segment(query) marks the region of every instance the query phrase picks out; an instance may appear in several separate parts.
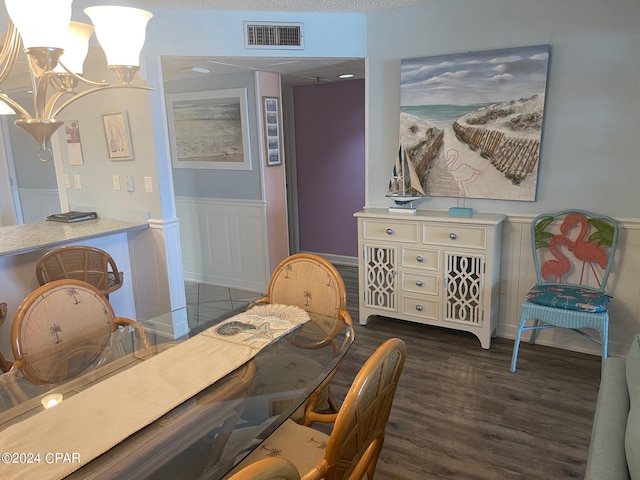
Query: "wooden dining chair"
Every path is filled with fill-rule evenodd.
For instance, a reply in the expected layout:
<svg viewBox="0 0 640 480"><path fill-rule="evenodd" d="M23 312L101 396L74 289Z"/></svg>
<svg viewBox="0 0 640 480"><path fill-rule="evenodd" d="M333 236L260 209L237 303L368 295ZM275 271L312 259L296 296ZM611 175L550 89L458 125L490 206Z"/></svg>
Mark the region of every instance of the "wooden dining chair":
<svg viewBox="0 0 640 480"><path fill-rule="evenodd" d="M352 319L346 308L346 288L341 275L333 265L321 256L308 253L299 253L287 257L277 266L272 275L268 286L267 295L255 301L251 306L263 304L272 304L295 305L313 314L312 321L306 323L297 334L287 337L297 347L310 350L323 348L330 344L336 355L340 347L336 341L336 337L345 323L352 326ZM339 365L333 372L313 394L305 406L303 416L298 420L309 427L315 421L326 422L328 418L324 413L335 414L339 409L329 387L331 379L338 370Z"/></svg>
<svg viewBox="0 0 640 480"><path fill-rule="evenodd" d="M72 279L81 280L95 286L106 298L112 292L120 288L123 284L123 273L119 271L114 260L108 252L94 247L81 245L74 245L57 248L44 254L38 261L36 267L36 276L40 286L55 280L66 279Z"/></svg>
<svg viewBox="0 0 640 480"><path fill-rule="evenodd" d="M365 363L354 380L336 417L332 431L329 436L312 428L287 420L255 450L230 473L234 474L254 463L267 457L282 457L294 463L303 480L321 479L338 480L372 478L384 441L386 427L406 355L405 344L401 339L393 338L384 342Z"/></svg>
<svg viewBox="0 0 640 480"><path fill-rule="evenodd" d="M283 458L272 457L264 459L246 467L229 478L229 480L298 480L301 478L295 465L289 461Z"/></svg>
<svg viewBox="0 0 640 480"><path fill-rule="evenodd" d="M348 324L352 324L351 318L346 309L346 289L341 275L333 265L321 256L308 253L298 253L285 258L276 268L271 277L266 295L255 303L264 303L294 305L298 306L308 311L323 314L330 317L340 318Z"/></svg>
<svg viewBox="0 0 640 480"><path fill-rule="evenodd" d="M19 307L14 317L11 330L11 342L15 360L11 369L19 369L26 379L35 384L47 384L58 383L74 377L89 368L104 361L108 352L112 332L122 326L130 326L135 329L141 348L148 348L149 344L144 331L138 323L128 318L116 317L110 304L106 298L97 288L83 281L71 279L50 281L29 294Z"/></svg>

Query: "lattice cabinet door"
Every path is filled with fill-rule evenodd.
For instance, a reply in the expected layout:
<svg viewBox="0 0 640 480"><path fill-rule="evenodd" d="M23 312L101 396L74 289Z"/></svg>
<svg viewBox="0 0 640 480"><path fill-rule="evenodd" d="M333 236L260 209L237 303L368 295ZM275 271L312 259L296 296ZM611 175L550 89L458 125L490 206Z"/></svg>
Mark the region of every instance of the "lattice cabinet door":
<svg viewBox="0 0 640 480"><path fill-rule="evenodd" d="M364 302L365 306L380 309L392 311L396 311L397 305L397 248L393 247L385 247L366 245L364 247Z"/></svg>
<svg viewBox="0 0 640 480"><path fill-rule="evenodd" d="M483 309L482 300L484 289L485 267L485 257L455 253L445 253L445 300L444 304L445 310L444 315L446 320L481 326L483 321Z"/></svg>

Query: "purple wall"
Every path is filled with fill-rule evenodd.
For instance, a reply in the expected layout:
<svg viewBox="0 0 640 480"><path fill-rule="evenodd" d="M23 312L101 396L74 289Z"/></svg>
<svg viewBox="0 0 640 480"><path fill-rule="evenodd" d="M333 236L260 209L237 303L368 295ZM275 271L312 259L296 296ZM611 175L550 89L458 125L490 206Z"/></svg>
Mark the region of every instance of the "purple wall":
<svg viewBox="0 0 640 480"><path fill-rule="evenodd" d="M340 83L294 87L294 100L296 157L300 245L301 251L358 257L357 240L357 223L352 214L362 209L365 201L365 89L364 80L353 80Z"/></svg>

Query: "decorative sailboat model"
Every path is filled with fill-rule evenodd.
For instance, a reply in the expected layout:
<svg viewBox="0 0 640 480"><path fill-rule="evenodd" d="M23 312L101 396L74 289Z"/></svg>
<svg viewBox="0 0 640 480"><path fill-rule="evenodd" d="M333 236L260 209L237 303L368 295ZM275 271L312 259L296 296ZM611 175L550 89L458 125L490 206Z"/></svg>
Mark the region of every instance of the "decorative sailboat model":
<svg viewBox="0 0 640 480"><path fill-rule="evenodd" d="M390 212L415 213L416 209L413 206L413 201L427 196L422 186L412 161L408 154L401 144L393 169L393 174L389 184L389 190L386 196L392 198L396 206L388 208Z"/></svg>

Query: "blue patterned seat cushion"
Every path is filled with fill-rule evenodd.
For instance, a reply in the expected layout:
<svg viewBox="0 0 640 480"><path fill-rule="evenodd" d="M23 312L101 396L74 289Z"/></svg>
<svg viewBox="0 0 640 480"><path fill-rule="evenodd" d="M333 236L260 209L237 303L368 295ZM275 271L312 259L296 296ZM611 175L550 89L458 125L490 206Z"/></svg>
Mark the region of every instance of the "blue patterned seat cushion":
<svg viewBox="0 0 640 480"><path fill-rule="evenodd" d="M609 306L610 296L598 290L578 286L551 284L544 284L540 285L536 285L527 293L527 299L533 303L541 305L569 310L599 313L607 311Z"/></svg>

